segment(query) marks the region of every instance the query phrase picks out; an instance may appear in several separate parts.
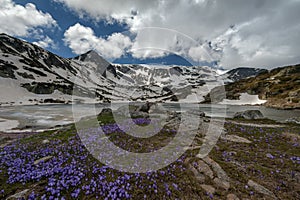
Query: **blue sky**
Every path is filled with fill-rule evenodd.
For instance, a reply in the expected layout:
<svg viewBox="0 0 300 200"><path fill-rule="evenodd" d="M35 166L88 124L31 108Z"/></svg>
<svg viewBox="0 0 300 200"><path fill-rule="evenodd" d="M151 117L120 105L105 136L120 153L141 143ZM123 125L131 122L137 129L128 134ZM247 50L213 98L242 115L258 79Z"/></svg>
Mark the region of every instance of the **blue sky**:
<svg viewBox="0 0 300 200"><path fill-rule="evenodd" d="M46 30L47 35L54 40L57 47L55 48L48 47L46 49L59 55L65 57L74 57L75 55L70 48L65 45L63 40L64 32L71 26L77 23L79 23L85 26L91 27L95 32L99 36L106 37L111 34L115 32L122 32L128 30L125 24L116 23L110 24L106 23L104 20L96 22L89 18L81 18L74 12L60 3L52 1L36 0L27 1L21 0L15 0L14 2L21 5L25 5L28 3L32 3L36 5L37 9L47 13L51 13L52 17L57 21L59 27L56 27ZM30 42L38 41L37 39L29 37L22 37Z"/></svg>
<svg viewBox="0 0 300 200"><path fill-rule="evenodd" d="M145 63L189 65L209 65L213 62L215 67L229 69L239 67L249 67L272 68L280 66L299 63L300 59L299 33L300 29L300 1L296 0L254 0L250 1L230 0L113 0L32 0L28 1L18 0L0 0L0 31L19 38L27 40L63 57L73 57L93 49L109 61L119 63Z"/></svg>

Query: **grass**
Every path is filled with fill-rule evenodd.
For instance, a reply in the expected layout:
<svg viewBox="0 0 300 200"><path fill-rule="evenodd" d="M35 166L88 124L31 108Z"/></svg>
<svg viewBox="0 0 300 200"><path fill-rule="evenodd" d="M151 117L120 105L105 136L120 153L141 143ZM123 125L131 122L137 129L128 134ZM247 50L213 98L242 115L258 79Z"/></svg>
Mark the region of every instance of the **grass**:
<svg viewBox="0 0 300 200"><path fill-rule="evenodd" d="M213 197L208 195L201 187L185 161L189 157L189 163L196 161L197 150L188 151L175 163L156 172L145 174L136 174L121 172L108 168L104 170L104 166L83 148L77 133L75 125L66 126L63 130L48 131L30 136L19 140L11 146L6 147L5 152L14 149L19 149L23 151L16 151L17 155L9 155L25 159L25 163L29 164L33 161L44 156L51 155L55 158L63 157L63 162L56 165L61 168L65 167L76 166L77 175L81 170L84 174L77 186L71 186L60 191L60 195L70 199L94 199L98 197L104 200L103 196L108 196L113 187L103 190L102 198L97 187L96 192L85 193L88 191L81 188L90 184L92 179L99 181L99 176L103 177L102 184L114 183L119 188L127 184L131 185L126 190L132 199L226 199L226 194L233 193L240 198L261 199L265 197L246 186L249 179L253 180L264 186L273 192L281 199L300 199L299 185L297 177L300 173L299 161L292 160L293 157L300 157L299 141L296 136L300 134L300 126L290 124L281 128L263 128L239 125L228 122L224 125L228 133L249 139L253 143L247 144L228 142L220 139L209 156L223 168L230 178L231 188L227 191L218 187ZM118 131L108 134L111 141L127 150L135 152L150 152L167 144L173 137L175 133L171 131L171 126L149 139L138 139ZM0 200L16 193L26 189L30 189L29 195L32 191L40 197L44 194L49 198L52 192L44 192L49 184L49 176L44 176L39 180L18 181L14 183L9 183L8 166L15 166L7 163L0 167L0 189L5 191L0 193ZM102 126L114 124L113 116L107 112L97 117ZM88 128L93 120L87 118L80 123ZM130 179L118 186L117 181L128 175ZM51 177L59 180L63 177L61 173L54 173ZM78 188L82 189L76 198L72 197L74 190ZM205 184L214 185L213 181L206 177ZM46 139L51 141L45 145L41 142ZM76 174L70 174L69 178L77 177ZM265 154L271 154L275 158L270 158ZM258 123L270 123L270 121L261 121ZM25 157L27 152L31 152L30 156ZM242 120L235 120L239 122L251 122ZM194 144L201 145L198 141ZM141 127L147 125L142 123ZM44 162L41 166L46 165ZM55 162L51 160L47 162Z"/></svg>

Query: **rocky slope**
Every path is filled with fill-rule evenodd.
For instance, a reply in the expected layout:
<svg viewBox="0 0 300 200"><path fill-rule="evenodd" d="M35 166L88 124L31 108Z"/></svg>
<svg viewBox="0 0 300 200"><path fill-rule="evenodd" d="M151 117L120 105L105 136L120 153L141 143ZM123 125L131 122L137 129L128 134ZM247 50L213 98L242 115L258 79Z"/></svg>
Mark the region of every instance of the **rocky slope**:
<svg viewBox="0 0 300 200"><path fill-rule="evenodd" d="M2 105L28 104L51 103L67 103L76 101L91 102L95 101L100 102L106 102L114 100L139 100L160 101L198 101L208 92L207 85L214 85L219 84L219 76L216 70L206 67L151 66L145 65L118 65L109 63L95 52L91 51L72 59L65 59L51 53L37 46L9 36L5 34L0 34L0 91L7 95L1 96L0 101ZM196 98L192 99L190 94L195 94Z"/></svg>
<svg viewBox="0 0 300 200"><path fill-rule="evenodd" d="M254 77L262 73L266 73L267 71L268 70L257 68L250 68L244 67L240 67L231 70L227 72L223 75L224 79L228 78L227 79L232 82L238 81L246 78L253 77Z"/></svg>
<svg viewBox="0 0 300 200"><path fill-rule="evenodd" d="M261 73L255 77L240 80L236 82L229 84L225 86L226 94L227 99L235 100L239 99L242 93L247 93L251 95L258 95L260 99L266 100L268 101L264 104L269 107L288 109L296 108L300 108L300 65L294 65L292 66L282 67L274 69L270 71L266 71ZM217 87L212 90L212 94L220 94L220 89L221 88ZM204 102L209 102L210 100L209 94ZM223 101L220 98L219 101Z"/></svg>
<svg viewBox="0 0 300 200"><path fill-rule="evenodd" d="M197 66L189 67L181 66L137 65L122 65L109 63L95 52L91 51L70 59L62 58L35 45L4 34L0 34L0 90L1 94L0 105L9 105L55 103L67 103L86 102L84 103L119 101L145 101L168 102L172 101L185 102L209 102L208 93L214 88L211 94L216 98L226 95L219 91L218 86L226 84L226 93L227 99L238 99L243 92L253 95L259 95L260 99L267 99L266 106L285 108L299 108L299 65L275 69L271 71L248 68L239 68L220 74L218 70L205 66Z"/></svg>

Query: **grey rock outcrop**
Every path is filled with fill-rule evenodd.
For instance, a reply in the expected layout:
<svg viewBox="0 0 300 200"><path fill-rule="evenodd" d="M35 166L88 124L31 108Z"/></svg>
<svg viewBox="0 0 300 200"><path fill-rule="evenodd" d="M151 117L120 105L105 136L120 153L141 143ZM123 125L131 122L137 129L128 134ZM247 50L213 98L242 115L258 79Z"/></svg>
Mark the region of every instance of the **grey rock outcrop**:
<svg viewBox="0 0 300 200"><path fill-rule="evenodd" d="M274 194L274 193L269 190L261 185L251 180L249 180L247 184L255 190L260 193L268 196L274 198L272 199L277 199L277 198Z"/></svg>
<svg viewBox="0 0 300 200"><path fill-rule="evenodd" d="M258 110L246 110L248 111L238 112L234 115L234 118L252 119L264 119L264 117L262 113Z"/></svg>

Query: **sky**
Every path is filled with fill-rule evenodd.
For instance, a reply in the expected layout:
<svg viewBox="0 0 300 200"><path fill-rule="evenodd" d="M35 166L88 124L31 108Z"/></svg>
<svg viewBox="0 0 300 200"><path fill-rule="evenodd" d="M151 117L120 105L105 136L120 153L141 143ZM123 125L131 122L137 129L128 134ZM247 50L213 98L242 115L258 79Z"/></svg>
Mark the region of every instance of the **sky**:
<svg viewBox="0 0 300 200"><path fill-rule="evenodd" d="M92 49L111 62L118 63L153 63L187 65L211 65L225 69L240 67L252 67L269 68L300 63L300 0L253 0L249 1L233 0L87 0L32 0L28 1L18 0L0 0L0 32L29 41L63 57L72 57L86 52Z"/></svg>

